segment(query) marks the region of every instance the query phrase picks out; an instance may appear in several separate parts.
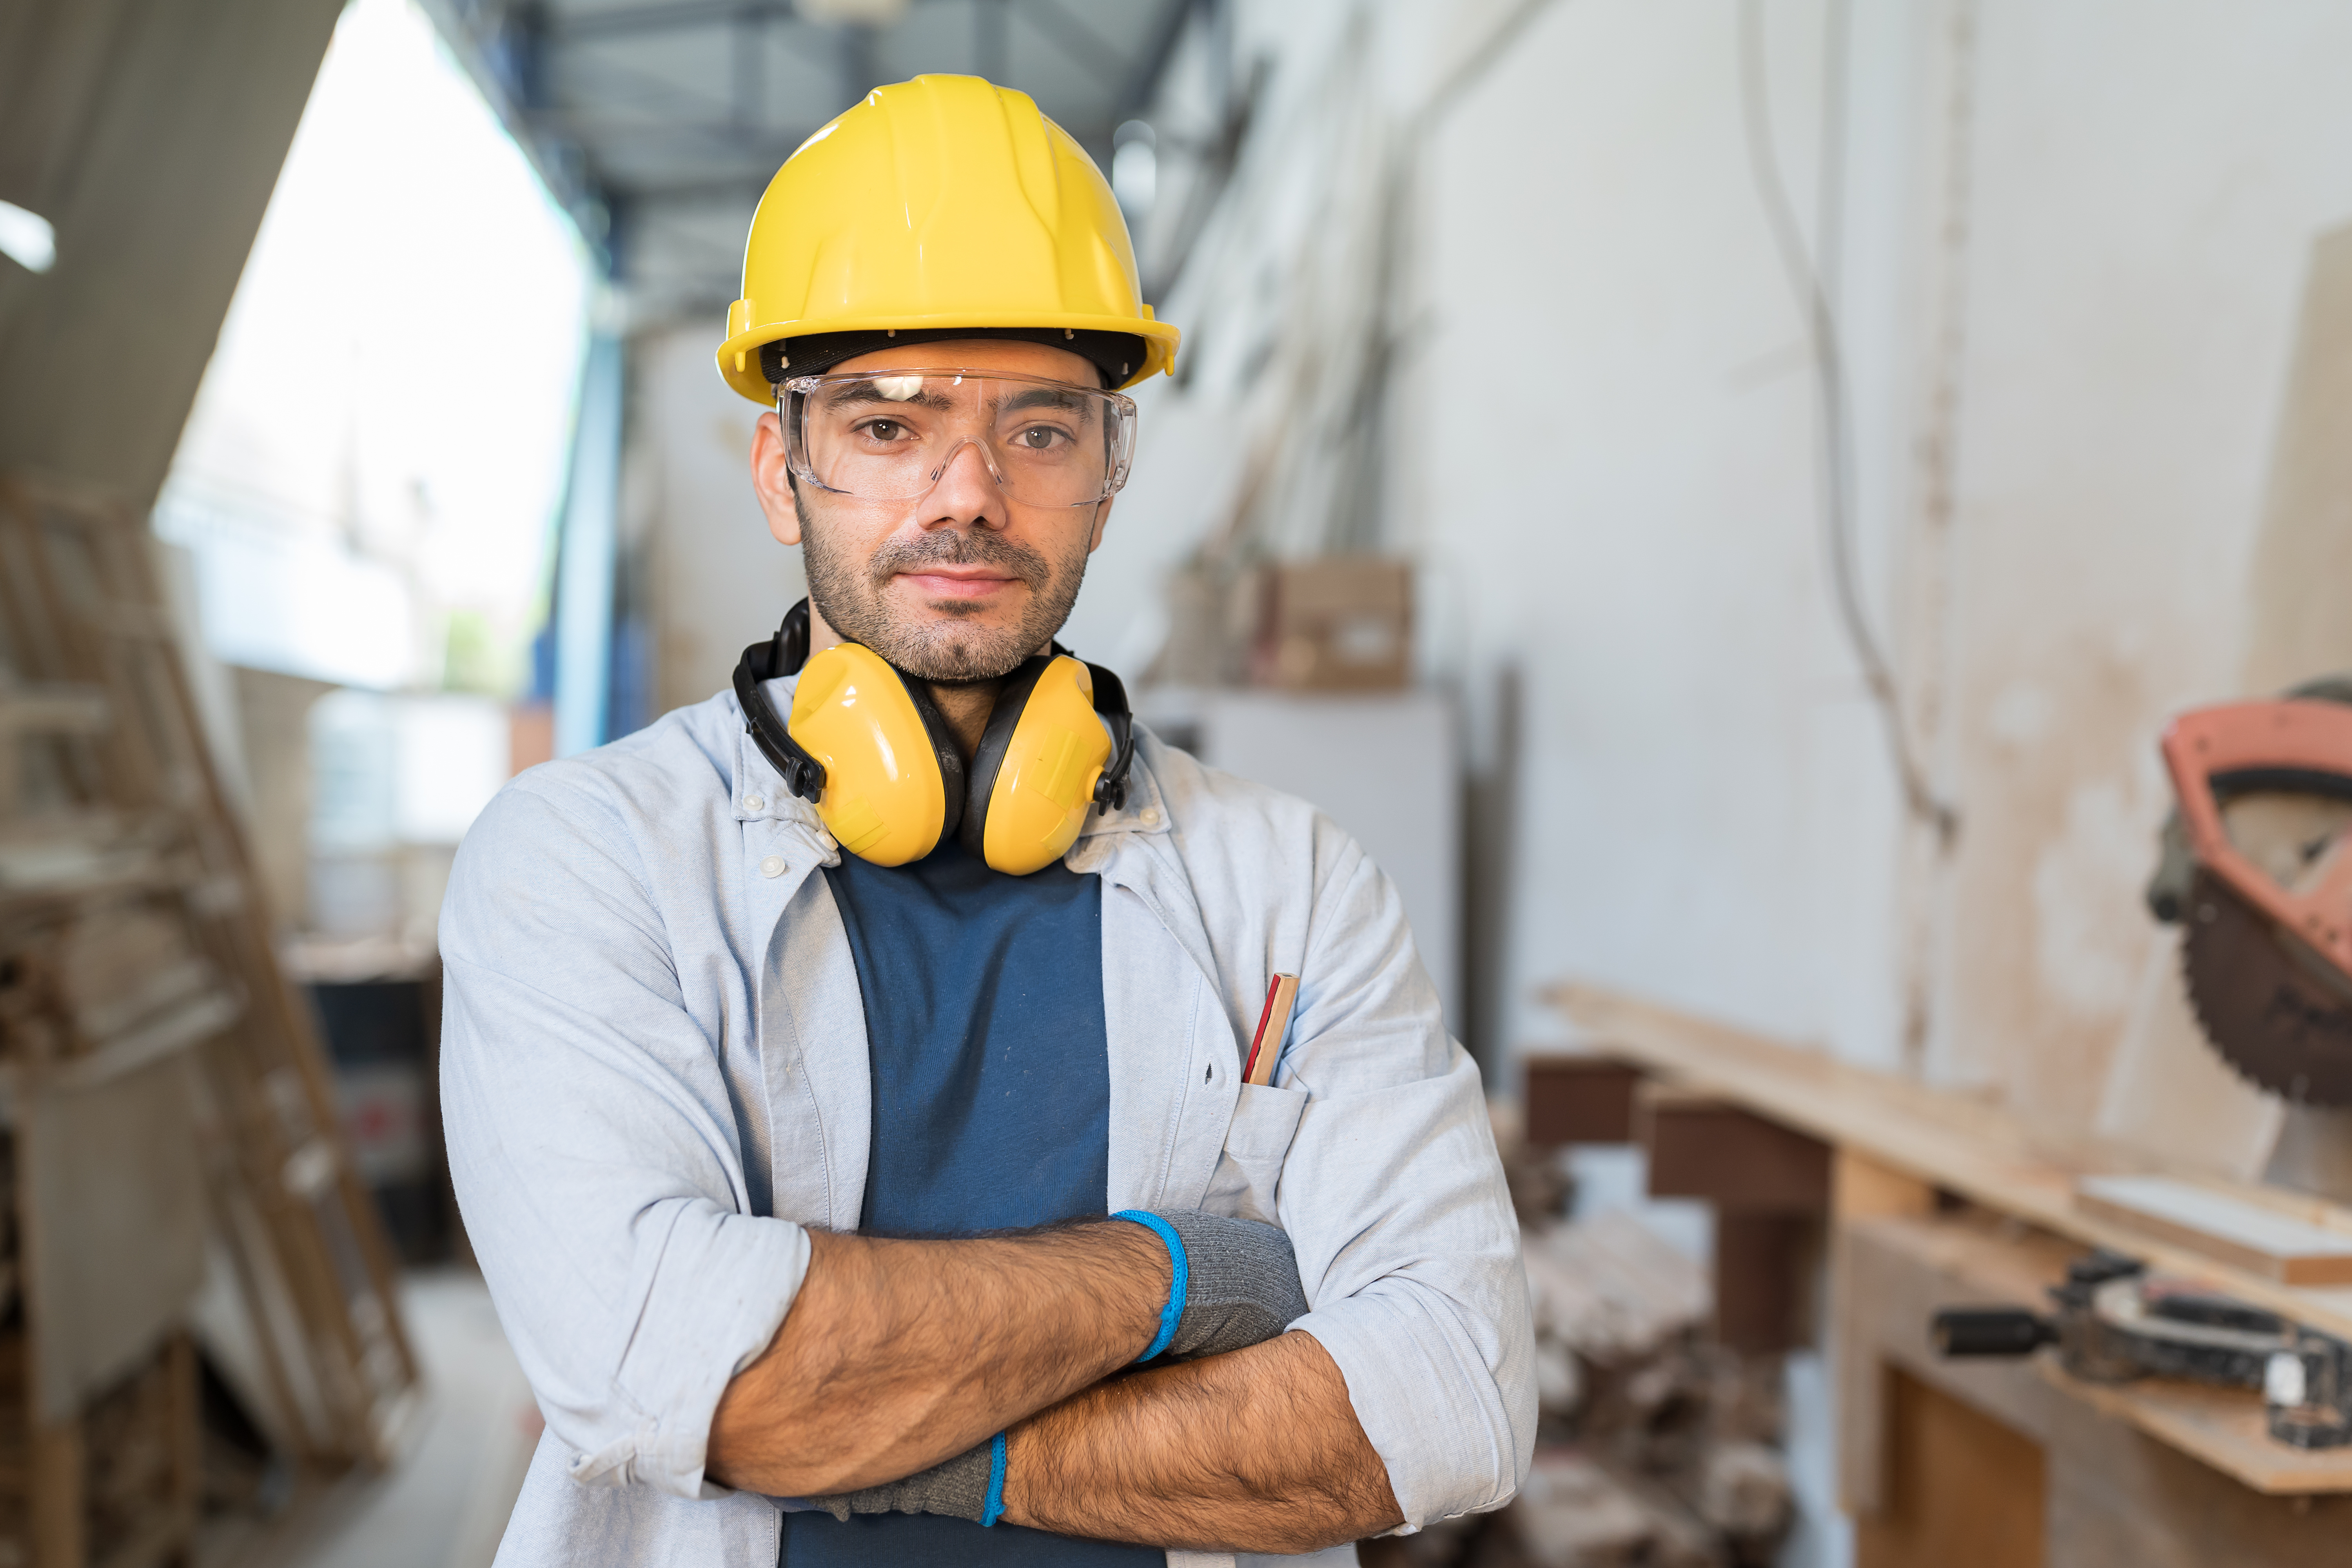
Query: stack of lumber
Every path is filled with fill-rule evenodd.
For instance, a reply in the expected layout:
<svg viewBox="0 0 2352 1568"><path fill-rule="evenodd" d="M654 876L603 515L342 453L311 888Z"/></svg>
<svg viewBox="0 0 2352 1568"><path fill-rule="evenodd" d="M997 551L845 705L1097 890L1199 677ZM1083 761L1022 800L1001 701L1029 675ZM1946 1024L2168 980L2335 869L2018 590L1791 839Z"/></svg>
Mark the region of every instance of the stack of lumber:
<svg viewBox="0 0 2352 1568"><path fill-rule="evenodd" d="M319 1042L275 963L238 825L226 806L196 715L143 524L103 497L20 476L0 476L0 1179L10 1199L0 1225L0 1560L47 1568L131 1568L185 1557L197 1510L196 1360L189 1331L199 1289L217 1305L206 1321L205 1351L280 1453L312 1471L383 1460L415 1393L415 1367L396 1315L385 1245L339 1144Z"/></svg>
<svg viewBox="0 0 2352 1568"><path fill-rule="evenodd" d="M1790 1520L1790 1492L1780 1448L1785 1425L1780 1357L1737 1353L1707 1337L1713 1305L1707 1271L1626 1212L1612 1212L1524 1236L1539 1367L1539 1470L1512 1513L1517 1556L1485 1560L1523 1562L1549 1568L1602 1568L1618 1563L1740 1565L1771 1563Z"/></svg>
<svg viewBox="0 0 2352 1568"><path fill-rule="evenodd" d="M1781 1449L1785 1425L1780 1357L1737 1353L1712 1339L1713 1297L1708 1270L1626 1211L1605 1211L1577 1221L1564 1218L1573 1193L1559 1150L1529 1143L1513 1111L1496 1109L1496 1137L1519 1216L1535 1335L1539 1411L1535 1467L1520 1497L1498 1514L1441 1523L1414 1536L1362 1543L1359 1552L1369 1568L1742 1568L1773 1563L1791 1521L1790 1492Z"/></svg>

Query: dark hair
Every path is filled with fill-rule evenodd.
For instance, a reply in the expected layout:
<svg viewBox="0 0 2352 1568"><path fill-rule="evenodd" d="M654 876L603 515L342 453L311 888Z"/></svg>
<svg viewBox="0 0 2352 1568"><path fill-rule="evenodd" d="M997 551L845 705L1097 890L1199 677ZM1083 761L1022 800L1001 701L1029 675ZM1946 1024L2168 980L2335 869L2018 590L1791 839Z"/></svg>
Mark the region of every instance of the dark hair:
<svg viewBox="0 0 2352 1568"><path fill-rule="evenodd" d="M992 340L1032 342L1076 353L1096 365L1105 388L1121 386L1144 362L1147 345L1140 336L1126 333L1072 329L951 327L814 334L762 345L760 351L762 371L772 386L793 376L822 374L845 361L892 347L946 341Z"/></svg>

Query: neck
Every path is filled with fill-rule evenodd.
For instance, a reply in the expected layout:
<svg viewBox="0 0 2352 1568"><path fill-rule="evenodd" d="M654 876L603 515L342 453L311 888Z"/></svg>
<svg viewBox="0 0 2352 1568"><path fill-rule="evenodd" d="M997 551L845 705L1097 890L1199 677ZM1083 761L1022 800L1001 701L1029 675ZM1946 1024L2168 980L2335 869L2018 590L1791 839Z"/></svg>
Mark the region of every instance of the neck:
<svg viewBox="0 0 2352 1568"><path fill-rule="evenodd" d="M968 764L975 757L995 700L1005 682L1001 679L983 683L946 686L928 682L929 692L954 738L958 748Z"/></svg>
<svg viewBox="0 0 2352 1568"><path fill-rule="evenodd" d="M996 698L1005 684L1001 680L950 686L925 682L928 691L967 763L975 757ZM832 628L812 603L810 612L810 634L809 651L812 655L846 640Z"/></svg>

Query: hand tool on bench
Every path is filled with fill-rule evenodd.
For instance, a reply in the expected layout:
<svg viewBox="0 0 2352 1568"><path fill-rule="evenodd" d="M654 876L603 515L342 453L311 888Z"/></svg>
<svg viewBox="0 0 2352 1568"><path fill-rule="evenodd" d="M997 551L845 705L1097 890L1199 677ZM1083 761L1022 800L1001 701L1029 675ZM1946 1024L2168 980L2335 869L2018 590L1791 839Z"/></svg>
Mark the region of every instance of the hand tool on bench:
<svg viewBox="0 0 2352 1568"><path fill-rule="evenodd" d="M2150 1274L2142 1261L2115 1253L2096 1250L2071 1265L2066 1281L2050 1288L2053 1310L2046 1315L2016 1306L1940 1310L1931 1321L1931 1339L1940 1353L1954 1358L2022 1357L2052 1345L2063 1370L2087 1382L2116 1384L2146 1377L2175 1378L2262 1393L2271 1437L2298 1448L2328 1448L2352 1442L2352 1345L2294 1325L2275 1312L2213 1292L2193 1282Z"/></svg>

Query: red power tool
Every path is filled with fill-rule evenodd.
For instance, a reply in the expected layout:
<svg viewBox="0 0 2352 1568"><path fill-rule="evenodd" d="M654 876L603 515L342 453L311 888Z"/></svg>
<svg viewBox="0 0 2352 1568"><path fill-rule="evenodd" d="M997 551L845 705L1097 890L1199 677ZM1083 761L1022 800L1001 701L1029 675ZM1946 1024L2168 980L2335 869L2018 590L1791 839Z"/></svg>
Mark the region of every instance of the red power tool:
<svg viewBox="0 0 2352 1568"><path fill-rule="evenodd" d="M2333 679L2305 686L2284 699L2202 708L2177 717L2163 736L2162 752L2179 805L2166 831L2166 853L2147 899L2157 918L2183 924L2182 963L2189 996L2207 1037L2224 1058L2252 1082L2300 1103L2352 1105L2352 681Z"/></svg>

